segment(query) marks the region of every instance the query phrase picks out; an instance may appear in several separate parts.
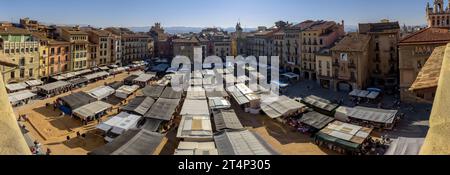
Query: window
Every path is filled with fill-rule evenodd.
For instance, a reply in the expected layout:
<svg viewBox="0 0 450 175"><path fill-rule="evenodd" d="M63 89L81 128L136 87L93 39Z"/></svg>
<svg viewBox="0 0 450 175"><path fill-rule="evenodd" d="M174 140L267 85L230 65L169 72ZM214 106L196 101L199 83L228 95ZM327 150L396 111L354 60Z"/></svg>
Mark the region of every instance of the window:
<svg viewBox="0 0 450 175"><path fill-rule="evenodd" d="M30 63L33 63L34 60L33 57L30 57Z"/></svg>
<svg viewBox="0 0 450 175"><path fill-rule="evenodd" d="M29 77L33 77L33 69L29 69Z"/></svg>
<svg viewBox="0 0 450 175"><path fill-rule="evenodd" d="M20 58L19 62L19 66L25 66L25 58L23 57L21 58Z"/></svg>
<svg viewBox="0 0 450 175"><path fill-rule="evenodd" d="M347 61L348 59L348 54L346 53L341 53L340 56L340 61Z"/></svg>
<svg viewBox="0 0 450 175"><path fill-rule="evenodd" d="M20 78L24 78L25 74L25 69L20 69Z"/></svg>
<svg viewBox="0 0 450 175"><path fill-rule="evenodd" d="M10 78L13 79L15 78L15 71L11 71L13 72L10 72Z"/></svg>

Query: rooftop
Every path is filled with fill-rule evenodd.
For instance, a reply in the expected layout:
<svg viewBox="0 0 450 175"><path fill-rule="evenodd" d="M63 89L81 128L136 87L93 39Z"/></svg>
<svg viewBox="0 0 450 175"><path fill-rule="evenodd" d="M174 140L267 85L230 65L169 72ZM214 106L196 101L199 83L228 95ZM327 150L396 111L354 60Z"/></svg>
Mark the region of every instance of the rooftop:
<svg viewBox="0 0 450 175"><path fill-rule="evenodd" d="M331 50L336 51L360 51L358 52L364 51L365 47L366 49L370 41L370 37L368 35L355 33L351 33L346 36L332 48L331 49Z"/></svg>
<svg viewBox="0 0 450 175"><path fill-rule="evenodd" d="M395 30L399 30L400 28L400 26L398 22L381 22L379 23L363 23L359 24L359 32L363 34L372 33L385 32L389 32Z"/></svg>
<svg viewBox="0 0 450 175"><path fill-rule="evenodd" d="M23 34L23 35L32 34L29 31L21 28L6 26L0 26L0 34L20 34L18 35Z"/></svg>
<svg viewBox="0 0 450 175"><path fill-rule="evenodd" d="M429 88L433 88L437 87L439 80L441 70L445 52L446 46L441 46L435 48L432 54L422 68L417 77L415 81L412 85L410 89L411 91Z"/></svg>
<svg viewBox="0 0 450 175"><path fill-rule="evenodd" d="M440 43L445 44L449 42L450 42L450 32L448 29L440 28L426 28L412 34L402 39L399 43L399 45L415 44L430 43Z"/></svg>

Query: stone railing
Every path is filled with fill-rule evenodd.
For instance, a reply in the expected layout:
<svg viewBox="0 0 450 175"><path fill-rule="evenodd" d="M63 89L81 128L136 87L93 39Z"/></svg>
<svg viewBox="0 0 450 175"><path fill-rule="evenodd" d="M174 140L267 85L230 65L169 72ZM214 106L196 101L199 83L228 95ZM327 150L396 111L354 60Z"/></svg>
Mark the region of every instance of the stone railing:
<svg viewBox="0 0 450 175"><path fill-rule="evenodd" d="M450 86L449 88L450 80L450 44L448 44L444 54L444 58L437 90L430 119L430 128L420 153L422 155L450 155Z"/></svg>

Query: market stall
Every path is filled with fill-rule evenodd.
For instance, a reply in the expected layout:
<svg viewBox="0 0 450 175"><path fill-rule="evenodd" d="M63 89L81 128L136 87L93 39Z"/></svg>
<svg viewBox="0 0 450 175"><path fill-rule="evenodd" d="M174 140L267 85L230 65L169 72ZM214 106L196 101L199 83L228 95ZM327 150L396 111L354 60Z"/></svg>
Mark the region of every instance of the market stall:
<svg viewBox="0 0 450 175"><path fill-rule="evenodd" d="M10 101L12 106L17 106L22 104L26 104L35 97L38 95L34 93L33 93L29 90L24 90L22 91L16 92L9 94L8 95L9 101Z"/></svg>
<svg viewBox="0 0 450 175"><path fill-rule="evenodd" d="M219 155L277 155L278 153L267 143L260 137L256 134L248 130L242 130L240 131L225 131L218 134L214 135L214 141L216 144Z"/></svg>
<svg viewBox="0 0 450 175"><path fill-rule="evenodd" d="M84 92L77 92L60 98L57 100L59 103L60 104L59 107L60 110L67 114L72 114L72 110L76 109L86 104L88 104L96 101L98 100L94 98L88 94Z"/></svg>
<svg viewBox="0 0 450 175"><path fill-rule="evenodd" d="M329 117L320 113L312 111L304 114L302 116L298 121L301 125L302 126L297 126L299 131L306 133L315 133L324 128L330 123L334 121L334 118Z"/></svg>
<svg viewBox="0 0 450 175"><path fill-rule="evenodd" d="M210 97L209 99L208 97L209 104L209 108L212 110L223 109L227 109L231 108L231 103L229 101L222 97Z"/></svg>
<svg viewBox="0 0 450 175"><path fill-rule="evenodd" d="M72 116L73 115L87 122L95 120L105 115L107 110L111 109L112 107L112 105L104 102L102 101L97 101L90 103L73 110Z"/></svg>
<svg viewBox="0 0 450 175"><path fill-rule="evenodd" d="M115 92L116 91L112 88L108 86L100 86L98 87L93 89L87 92L87 93L93 97L98 100L101 100L107 98L109 96L114 94Z"/></svg>
<svg viewBox="0 0 450 175"><path fill-rule="evenodd" d="M328 100L312 95L302 99L302 102L309 107L313 108L316 111L325 115L330 116L334 116L335 109L339 107L339 105L337 104L335 104Z"/></svg>
<svg viewBox="0 0 450 175"><path fill-rule="evenodd" d="M137 114L142 116L149 111L151 107L155 102L155 100L149 97L137 97L133 99L129 102L129 103L121 108L122 111L124 111Z"/></svg>
<svg viewBox="0 0 450 175"><path fill-rule="evenodd" d="M145 73L140 75L132 81L134 85L135 84L138 85L142 87L146 86L148 83L149 82L157 76L154 74Z"/></svg>
<svg viewBox="0 0 450 175"><path fill-rule="evenodd" d="M210 117L209 115L205 116L203 115L199 116L195 115L183 115L180 124L178 128L177 135L176 137L184 141L213 141L213 134Z"/></svg>
<svg viewBox="0 0 450 175"><path fill-rule="evenodd" d="M216 131L231 130L239 130L244 129L244 128L236 114L236 112L232 109L222 109L220 110L215 110L211 113L213 113L215 128Z"/></svg>
<svg viewBox="0 0 450 175"><path fill-rule="evenodd" d="M177 91L175 90L171 87L166 87L160 97L160 98L173 99L181 99L183 95L183 91Z"/></svg>
<svg viewBox="0 0 450 175"><path fill-rule="evenodd" d="M358 154L362 154L363 148L362 150L362 145L367 141L370 136L372 129L338 121L334 121L326 127L318 132L315 136L315 143L320 146L326 147L330 149L338 152L342 154L351 154L353 155Z"/></svg>
<svg viewBox="0 0 450 175"><path fill-rule="evenodd" d="M165 88L164 86L152 85L149 85L145 86L142 90L143 94L148 97L151 97L155 99L159 98L162 94Z"/></svg>
<svg viewBox="0 0 450 175"><path fill-rule="evenodd" d="M122 86L115 91L115 96L122 99L126 99L127 98L139 89L139 86L135 85L132 86L124 85Z"/></svg>
<svg viewBox="0 0 450 175"><path fill-rule="evenodd" d="M398 112L397 110L387 110L375 108L370 108L358 106L354 107L348 107L342 106L336 109L335 118L341 121L346 122L354 123L362 126L366 126L375 128L380 129L393 129L394 124L398 120L397 116Z"/></svg>
<svg viewBox="0 0 450 175"><path fill-rule="evenodd" d="M282 118L295 116L303 112L306 106L305 105L290 98L285 96L281 96L267 102L263 102L261 106L262 111L271 118L273 119L278 118Z"/></svg>
<svg viewBox="0 0 450 175"><path fill-rule="evenodd" d="M6 89L7 89L9 93L20 91L25 89L29 86L25 83L16 83L12 84L8 84L6 85Z"/></svg>
<svg viewBox="0 0 450 175"><path fill-rule="evenodd" d="M40 86L37 87L38 90L38 94L42 96L49 97L55 96L69 91L71 86L72 85L68 82L64 81L58 81L51 83Z"/></svg>

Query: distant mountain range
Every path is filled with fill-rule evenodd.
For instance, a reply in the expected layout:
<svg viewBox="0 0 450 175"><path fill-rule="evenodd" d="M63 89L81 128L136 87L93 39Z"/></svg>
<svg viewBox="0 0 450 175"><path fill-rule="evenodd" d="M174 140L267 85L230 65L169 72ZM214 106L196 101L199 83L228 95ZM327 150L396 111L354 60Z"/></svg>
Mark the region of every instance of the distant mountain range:
<svg viewBox="0 0 450 175"><path fill-rule="evenodd" d="M177 26L175 27L164 27L164 29L167 33L171 34L186 33L195 32L193 33L198 33L205 29L204 27L189 27L181 26ZM135 32L147 32L149 31L151 27L149 26L146 26L142 27L129 27L129 29ZM221 28L224 30L230 32L234 32L236 28L232 27L227 27L229 28ZM252 31L257 29L255 28L244 28L244 31L247 32Z"/></svg>
<svg viewBox="0 0 450 175"><path fill-rule="evenodd" d="M192 27L178 26L176 27L164 27L165 31L170 34L188 33L193 32L193 33L197 33L201 32L201 30L205 28L201 27ZM149 26L146 26L142 27L127 27L131 30L135 32L147 32L149 31L151 27ZM345 27L346 32L356 32L358 28L358 26L348 25ZM233 27L228 27L226 28L221 28L224 30L230 32L235 32L235 28ZM244 28L245 33L246 32L254 31L257 29L255 28Z"/></svg>

